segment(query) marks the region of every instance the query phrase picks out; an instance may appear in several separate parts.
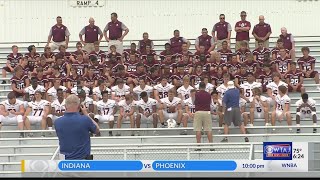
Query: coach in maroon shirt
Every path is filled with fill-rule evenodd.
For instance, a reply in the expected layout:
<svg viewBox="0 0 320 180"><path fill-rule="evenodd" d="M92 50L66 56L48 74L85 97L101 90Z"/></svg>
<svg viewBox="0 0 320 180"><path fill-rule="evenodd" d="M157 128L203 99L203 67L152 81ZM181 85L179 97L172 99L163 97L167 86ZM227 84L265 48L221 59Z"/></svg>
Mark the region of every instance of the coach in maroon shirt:
<svg viewBox="0 0 320 180"><path fill-rule="evenodd" d="M51 47L52 52L57 49L59 49L60 45L64 45L66 48L66 49L68 48L69 38L70 34L68 28L62 24L62 19L59 15L56 19L57 24L51 27L48 38L46 46L49 46L49 44L51 40L51 38L53 42L50 45L50 49Z"/></svg>
<svg viewBox="0 0 320 180"><path fill-rule="evenodd" d="M242 41L246 41L248 45L248 49L249 47L249 43L250 39L249 36L249 32L251 28L251 23L248 21L246 21L246 17L247 15L245 11L243 11L240 13L241 21L238 21L235 25L236 37L236 41L235 50L241 49L240 48L240 42Z"/></svg>
<svg viewBox="0 0 320 180"><path fill-rule="evenodd" d="M262 16L259 16L259 24L255 25L253 30L252 34L255 38L255 48L258 48L258 42L259 40L264 41L264 46L265 48L269 48L269 38L272 32L271 30L271 26L263 21L265 20L264 16L260 15Z"/></svg>
<svg viewBox="0 0 320 180"><path fill-rule="evenodd" d="M94 42L98 41L99 43L103 37L103 34L100 28L99 27L94 25L95 21L91 16L89 20L89 25L86 26L80 31L79 36L81 42L84 46L84 50L85 50L89 53L93 52L95 49ZM85 40L83 40L83 35L85 35ZM99 40L98 38L99 35Z"/></svg>
<svg viewBox="0 0 320 180"><path fill-rule="evenodd" d="M125 24L119 21L118 22L117 16L118 18L117 13L112 13L111 16L111 22L110 22L105 26L104 30L104 34L105 38L108 43L108 47L109 47L108 53L112 53L111 52L110 48L112 44L116 46L116 51L121 54L123 53L123 38L128 34L129 30L125 25ZM109 36L107 35L107 31L109 31ZM124 31L125 31L123 34L121 33Z"/></svg>
<svg viewBox="0 0 320 180"><path fill-rule="evenodd" d="M138 51L142 54L146 52L146 47L148 44L151 48L152 51L154 47L153 41L149 39L149 36L147 32L144 32L143 35L143 39L138 42Z"/></svg>
<svg viewBox="0 0 320 180"><path fill-rule="evenodd" d="M208 35L208 31L207 28L202 28L202 35L196 38L195 42L195 46L197 51L200 51L200 45L204 45L205 49L205 51L209 52L209 53L214 50L215 46L214 42L214 38L212 36Z"/></svg>
<svg viewBox="0 0 320 180"><path fill-rule="evenodd" d="M201 134L202 128L206 131L209 143L213 143L212 132L212 122L210 110L211 99L211 95L207 92L205 91L206 87L205 83L200 81L199 86L199 91L195 93L195 98L194 103L195 107L194 124L193 122L194 130L195 132L196 130L196 137L197 143L201 143Z"/></svg>
<svg viewBox="0 0 320 180"><path fill-rule="evenodd" d="M180 34L179 30L174 30L174 37L169 40L168 42L171 46L171 51L175 54L179 54L182 50L182 45L185 41L188 45L188 49L189 48L191 44L190 41L189 41L185 38L184 37L180 37Z"/></svg>
<svg viewBox="0 0 320 180"><path fill-rule="evenodd" d="M219 19L220 17L220 21L214 25L212 31L212 35L215 39L216 44L217 46L217 50L221 49L222 47L222 43L223 41L227 41L228 42L228 46L230 49L230 41L231 33L232 29L230 24L229 23L225 21L225 16L224 14L220 14Z"/></svg>

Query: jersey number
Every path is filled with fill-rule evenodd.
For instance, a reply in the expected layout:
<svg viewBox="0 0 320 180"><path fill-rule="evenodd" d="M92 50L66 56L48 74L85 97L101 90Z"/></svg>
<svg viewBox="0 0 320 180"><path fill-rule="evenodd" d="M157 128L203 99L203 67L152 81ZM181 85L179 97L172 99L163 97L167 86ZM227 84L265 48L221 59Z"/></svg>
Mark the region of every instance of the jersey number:
<svg viewBox="0 0 320 180"><path fill-rule="evenodd" d="M103 114L106 115L110 114L109 113L109 108L104 108L103 110Z"/></svg>
<svg viewBox="0 0 320 180"><path fill-rule="evenodd" d="M42 116L41 115L43 111L43 109L34 109L34 113L33 116L36 116L37 112L39 112L38 116Z"/></svg>

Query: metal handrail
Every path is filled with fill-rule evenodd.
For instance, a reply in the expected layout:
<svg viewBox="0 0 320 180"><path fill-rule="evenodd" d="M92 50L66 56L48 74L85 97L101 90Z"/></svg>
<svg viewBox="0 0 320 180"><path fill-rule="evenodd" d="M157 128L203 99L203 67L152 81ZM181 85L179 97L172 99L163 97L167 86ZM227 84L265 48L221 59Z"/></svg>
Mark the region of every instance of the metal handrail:
<svg viewBox="0 0 320 180"><path fill-rule="evenodd" d="M51 160L54 160L55 158L58 154L60 150L60 146L57 146L57 147L53 154L51 158Z"/></svg>
<svg viewBox="0 0 320 180"><path fill-rule="evenodd" d="M121 129L117 128L109 129L108 128L104 129L100 129L101 132L108 131L168 131L187 130L193 130L193 127L188 127L184 128L119 128ZM315 126L313 125L305 125L301 126L260 126L246 127L246 129L283 129L294 128L292 129L299 128L320 128L320 125ZM8 130L6 131L0 131L0 133L11 133L30 132L34 133L49 132L55 132L55 130ZM222 127L212 127L212 130L221 130L224 128ZM229 127L229 129L238 129L240 128L234 127Z"/></svg>

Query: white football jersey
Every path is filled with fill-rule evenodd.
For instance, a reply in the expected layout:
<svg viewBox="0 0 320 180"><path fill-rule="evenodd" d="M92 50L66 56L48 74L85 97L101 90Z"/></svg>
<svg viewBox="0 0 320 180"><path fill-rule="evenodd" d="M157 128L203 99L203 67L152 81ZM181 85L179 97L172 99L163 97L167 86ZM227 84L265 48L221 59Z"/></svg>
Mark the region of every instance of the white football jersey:
<svg viewBox="0 0 320 180"><path fill-rule="evenodd" d="M168 97L168 91L173 88L174 88L174 85L167 83L167 84L166 86L162 86L161 82L159 85L158 83L155 87L154 85L154 89L158 91L159 93L159 99L162 99Z"/></svg>
<svg viewBox="0 0 320 180"><path fill-rule="evenodd" d="M188 106L191 113L195 113L195 108L194 99L193 101L191 97L187 99L184 101L185 106Z"/></svg>
<svg viewBox="0 0 320 180"><path fill-rule="evenodd" d="M122 97L130 93L130 87L124 84L123 88L121 89L120 90L119 86L115 86L111 87L112 94L113 93L115 94L115 96L120 97Z"/></svg>
<svg viewBox="0 0 320 180"><path fill-rule="evenodd" d="M43 114L44 108L49 106L50 103L48 101L44 100L40 100L39 102L35 101L31 102L28 103L28 108L29 106L32 110L30 115L33 116L42 116Z"/></svg>
<svg viewBox="0 0 320 180"><path fill-rule="evenodd" d="M244 96L247 98L250 98L250 101L252 101L253 94L252 89L255 88L261 88L262 86L263 85L259 82L254 82L250 84L249 82L246 82L240 85L241 90L242 88L244 92Z"/></svg>
<svg viewBox="0 0 320 180"><path fill-rule="evenodd" d="M116 107L116 102L114 100L108 99L108 101L107 102L103 102L103 100L98 101L97 104L97 108L99 112L100 110L100 115L112 115L115 107Z"/></svg>
<svg viewBox="0 0 320 180"><path fill-rule="evenodd" d="M123 107L125 112L130 112L133 107L134 109L135 105L135 101L133 101L129 104L126 103L126 100L121 100L118 104L119 107Z"/></svg>
<svg viewBox="0 0 320 180"><path fill-rule="evenodd" d="M218 109L221 105L222 107L222 100L220 99L218 99L218 101L220 104L220 105L217 103L213 102L213 100L211 100L211 102L210 106L211 112L216 112L214 113L218 112Z"/></svg>
<svg viewBox="0 0 320 180"><path fill-rule="evenodd" d="M58 99L56 100L51 103L51 107L55 109L56 113L61 113L65 112L66 109L65 104L65 98L61 104L60 103Z"/></svg>
<svg viewBox="0 0 320 180"><path fill-rule="evenodd" d="M239 101L239 106L240 108L247 105L245 104L247 103L246 100L245 100L242 98L240 98Z"/></svg>
<svg viewBox="0 0 320 180"><path fill-rule="evenodd" d="M137 102L137 105L142 108L143 111L147 111L149 113L153 112L152 111L152 107L157 105L157 101L154 99L150 98L149 97L147 102L146 102L142 99Z"/></svg>
<svg viewBox="0 0 320 180"><path fill-rule="evenodd" d="M183 86L179 87L177 90L177 94L181 94L182 98L182 100L188 100L186 99L190 98L190 91L195 88L193 88L193 87L189 85L189 86L190 87L186 88Z"/></svg>
<svg viewBox="0 0 320 180"><path fill-rule="evenodd" d="M284 86L288 88L288 84L280 80L279 84L278 85L274 82L268 83L267 87L266 85L267 89L271 89L272 91L272 95L274 96L278 95L278 89L280 86Z"/></svg>
<svg viewBox="0 0 320 180"><path fill-rule="evenodd" d="M261 113L264 112L264 109L262 104L256 100L255 101L254 106L255 104L255 110L257 113ZM268 101L268 98L264 96L261 95L260 97L261 101L266 102Z"/></svg>
<svg viewBox="0 0 320 180"><path fill-rule="evenodd" d="M277 95L275 98L276 106L276 110L281 111L283 111L285 106L285 104L290 104L291 99L286 95L285 94L282 98L280 95Z"/></svg>
<svg viewBox="0 0 320 180"><path fill-rule="evenodd" d="M228 89L228 87L223 84L219 85L221 86L218 86L216 90L217 90L217 92L221 93L221 100L223 98L225 93Z"/></svg>
<svg viewBox="0 0 320 180"><path fill-rule="evenodd" d="M44 86L39 85L34 89L31 84L29 87L25 88L24 92L29 94L30 101L31 100L32 100L36 91L41 91L39 92L44 93L46 91Z"/></svg>
<svg viewBox="0 0 320 180"><path fill-rule="evenodd" d="M312 112L312 110L308 107L303 107L300 109L300 113L301 112L305 114L311 114ZM308 104L313 108L317 107L316 106L316 101L309 97L307 103ZM297 108L298 108L303 104L304 104L303 100L301 99L297 101L296 104Z"/></svg>
<svg viewBox="0 0 320 180"><path fill-rule="evenodd" d="M213 90L214 86L213 84L209 83L207 83L205 91L207 92L211 92ZM199 85L198 83L195 87L198 91L199 89Z"/></svg>
<svg viewBox="0 0 320 180"><path fill-rule="evenodd" d="M135 86L137 87L133 88L133 91L136 95L137 93L138 99L139 101L140 99L140 95L144 90L148 95L149 98L150 96L150 95L153 91L153 87L149 86L150 85L145 85L145 88L143 89L139 86Z"/></svg>
<svg viewBox="0 0 320 180"><path fill-rule="evenodd" d="M74 94L78 96L78 88L77 87L73 87L71 90L71 94ZM89 97L90 89L88 87L83 86L82 89L83 90L85 91L87 97L88 95Z"/></svg>
<svg viewBox="0 0 320 180"><path fill-rule="evenodd" d="M162 99L161 98L161 103L164 104L165 107L173 106L177 107L178 105L182 103L180 98L176 97L173 98L171 102L169 99L169 97L167 97ZM169 109L167 109L168 114L169 113Z"/></svg>
<svg viewBox="0 0 320 180"><path fill-rule="evenodd" d="M93 104L93 99L92 99L88 97L87 96L83 102L81 102L81 105L83 105L87 108L89 108L90 105Z"/></svg>
<svg viewBox="0 0 320 180"><path fill-rule="evenodd" d="M99 87L96 87L94 88L93 88L92 92L93 90L93 95L96 95L100 101L102 98L102 96L101 91ZM110 89L106 87L105 90L106 91L110 92L109 93L110 95L111 91Z"/></svg>
<svg viewBox="0 0 320 180"><path fill-rule="evenodd" d="M3 101L2 100L1 105L3 105L6 111L10 111L12 110L16 112L18 112L20 109L20 105L23 105L24 103L23 101L16 99L16 102L14 104L10 104L8 100ZM16 115L9 113L9 117L13 117Z"/></svg>
<svg viewBox="0 0 320 180"><path fill-rule="evenodd" d="M54 101L58 98L57 95L57 89L56 91L55 87L51 87L47 92L48 96L52 96L52 101ZM67 88L63 86L61 86L58 88L63 90L63 92L66 92Z"/></svg>

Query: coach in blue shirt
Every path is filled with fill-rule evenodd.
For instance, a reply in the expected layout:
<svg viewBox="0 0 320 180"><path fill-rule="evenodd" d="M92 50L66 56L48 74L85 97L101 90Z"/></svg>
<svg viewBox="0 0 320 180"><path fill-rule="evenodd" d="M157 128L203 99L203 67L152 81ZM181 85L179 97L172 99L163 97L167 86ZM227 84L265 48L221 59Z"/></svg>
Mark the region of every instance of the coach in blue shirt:
<svg viewBox="0 0 320 180"><path fill-rule="evenodd" d="M75 95L71 95L66 98L65 103L66 111L63 116L57 119L54 123L57 135L59 140L60 150L60 154L64 155L64 159L71 160L92 159L90 155L91 149L90 135L89 132L97 134L99 131L99 127L97 123L88 116L87 109L83 106L80 107L80 98ZM80 115L79 110L81 108L84 115Z"/></svg>
<svg viewBox="0 0 320 180"><path fill-rule="evenodd" d="M224 134L229 134L229 126L231 125L231 121L234 125L235 126L239 126L241 131L241 133L246 134L246 131L244 126L241 120L241 115L239 102L240 100L240 93L239 89L235 88L234 83L233 81L229 81L228 84L228 89L225 93L223 97L224 115ZM228 140L226 136L221 142L228 142ZM246 136L245 138L245 142L249 142L249 140Z"/></svg>

